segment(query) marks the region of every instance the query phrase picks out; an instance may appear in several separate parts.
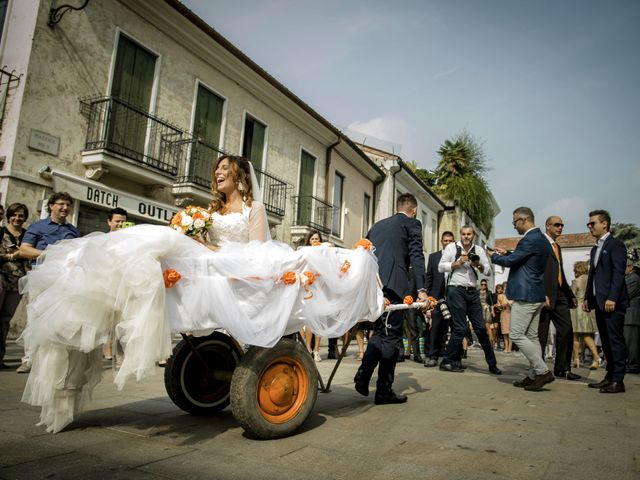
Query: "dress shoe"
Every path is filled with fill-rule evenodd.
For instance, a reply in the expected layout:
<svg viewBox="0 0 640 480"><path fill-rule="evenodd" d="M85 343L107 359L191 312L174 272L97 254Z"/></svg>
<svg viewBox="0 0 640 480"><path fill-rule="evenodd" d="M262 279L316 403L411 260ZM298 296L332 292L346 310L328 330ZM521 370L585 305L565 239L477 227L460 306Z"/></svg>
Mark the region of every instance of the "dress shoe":
<svg viewBox="0 0 640 480"><path fill-rule="evenodd" d="M458 361L453 362L451 363L458 368L465 370L467 369L467 365L466 364L462 364L462 362Z"/></svg>
<svg viewBox="0 0 640 480"><path fill-rule="evenodd" d="M533 384L534 380L527 376L522 379L523 380L518 380L513 382L513 386L520 388L523 388L529 385Z"/></svg>
<svg viewBox="0 0 640 480"><path fill-rule="evenodd" d="M612 381L606 378L601 381L596 383L592 383L588 384L588 387L591 388L597 388L599 389L607 386L612 383L614 383Z"/></svg>
<svg viewBox="0 0 640 480"><path fill-rule="evenodd" d="M582 378L581 376L573 373L569 370L570 371L554 371L554 375L556 378L560 378L565 379L572 381L578 380Z"/></svg>
<svg viewBox="0 0 640 480"><path fill-rule="evenodd" d="M359 370L354 377L355 386L355 390L359 393L364 396L368 396L369 394L368 384L365 384L365 383Z"/></svg>
<svg viewBox="0 0 640 480"><path fill-rule="evenodd" d="M460 373L464 372L464 369L457 366L457 365L453 364L449 364L441 363L439 367L440 371L453 372Z"/></svg>
<svg viewBox="0 0 640 480"><path fill-rule="evenodd" d="M378 395L380 394L376 394L374 401L375 405L394 404L398 404L407 402L408 398L406 395L401 394L397 394L392 391L390 393Z"/></svg>
<svg viewBox="0 0 640 480"><path fill-rule="evenodd" d="M502 371L496 366L490 366L489 369L490 373L497 375L502 375Z"/></svg>
<svg viewBox="0 0 640 480"><path fill-rule="evenodd" d="M545 385L550 383L556 380L551 371L548 371L544 374L540 375L536 375L535 379L531 384L524 387L525 390L530 391L541 391Z"/></svg>
<svg viewBox="0 0 640 480"><path fill-rule="evenodd" d="M337 355L335 351L330 351L327 358L330 359L337 359Z"/></svg>
<svg viewBox="0 0 640 480"><path fill-rule="evenodd" d="M427 367L434 367L438 366L438 361L435 359L431 358L427 358L424 362L424 366Z"/></svg>
<svg viewBox="0 0 640 480"><path fill-rule="evenodd" d="M624 393L625 391L625 387L624 383L620 382L611 382L610 384L604 387L600 388L600 393Z"/></svg>
<svg viewBox="0 0 640 480"><path fill-rule="evenodd" d="M420 363L424 363L424 360L422 356L418 354L419 355L415 355L414 353L413 359L415 362Z"/></svg>

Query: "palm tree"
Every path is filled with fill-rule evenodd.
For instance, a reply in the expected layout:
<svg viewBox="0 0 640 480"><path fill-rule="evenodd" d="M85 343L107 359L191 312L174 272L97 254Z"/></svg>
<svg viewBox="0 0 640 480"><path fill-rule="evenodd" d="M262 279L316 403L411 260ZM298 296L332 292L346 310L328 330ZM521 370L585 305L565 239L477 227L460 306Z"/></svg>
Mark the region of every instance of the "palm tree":
<svg viewBox="0 0 640 480"><path fill-rule="evenodd" d="M492 209L491 194L484 175L487 170L484 151L481 143L470 135L467 131L463 131L452 139L445 140L438 150L441 159L434 173L434 190L445 198L460 206L486 235L490 234L492 226Z"/></svg>

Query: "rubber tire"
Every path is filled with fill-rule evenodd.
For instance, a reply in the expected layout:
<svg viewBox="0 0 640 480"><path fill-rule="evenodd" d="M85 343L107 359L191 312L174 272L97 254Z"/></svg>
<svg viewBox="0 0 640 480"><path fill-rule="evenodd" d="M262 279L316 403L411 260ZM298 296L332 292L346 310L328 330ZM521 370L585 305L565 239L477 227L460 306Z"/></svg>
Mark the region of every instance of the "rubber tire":
<svg viewBox="0 0 640 480"><path fill-rule="evenodd" d="M303 424L313 410L317 397L319 375L314 362L306 349L301 343L289 338L283 338L272 348L251 347L244 355L234 373L231 385L231 408L235 418L248 433L260 439L274 439L291 435ZM274 422L265 417L261 412L261 407L259 403L259 392L261 377L267 373L268 366L280 365L284 362L293 364L304 370L303 374L304 385L299 385L298 391L303 390L303 395L284 416L291 414L292 418L279 422Z"/></svg>
<svg viewBox="0 0 640 480"><path fill-rule="evenodd" d="M169 397L179 408L193 415L209 415L217 413L227 407L230 402L230 382L217 379L207 379L203 367L187 342L183 339L174 348L172 355L167 361L164 374L165 387ZM223 371L230 379L244 352L239 344L231 337L221 332L215 332L208 336L202 337L190 337L190 341L207 363L209 368Z"/></svg>

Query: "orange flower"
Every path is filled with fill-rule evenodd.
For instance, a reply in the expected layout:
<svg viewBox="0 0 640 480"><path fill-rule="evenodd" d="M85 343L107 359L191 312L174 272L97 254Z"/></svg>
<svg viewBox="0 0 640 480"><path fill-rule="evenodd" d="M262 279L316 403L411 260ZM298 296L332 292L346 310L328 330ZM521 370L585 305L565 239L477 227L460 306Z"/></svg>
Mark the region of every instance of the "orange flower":
<svg viewBox="0 0 640 480"><path fill-rule="evenodd" d="M308 271L306 271L303 273L306 278L307 276L307 286L309 286L313 284L315 282L316 278L316 274L313 274L315 273ZM302 277L301 279L301 284L302 282Z"/></svg>
<svg viewBox="0 0 640 480"><path fill-rule="evenodd" d="M347 260L345 260L345 261L341 268L341 272L345 273L349 270L351 265L349 261Z"/></svg>
<svg viewBox="0 0 640 480"><path fill-rule="evenodd" d="M197 211L196 213L192 215L192 217L194 221L198 219L203 219L204 221L204 217L200 211Z"/></svg>
<svg viewBox="0 0 640 480"><path fill-rule="evenodd" d="M384 299L384 303L385 307L389 306L391 303L389 299L385 297Z"/></svg>
<svg viewBox="0 0 640 480"><path fill-rule="evenodd" d="M164 283L166 288L172 288L181 278L181 274L173 269L164 270L163 275Z"/></svg>
<svg viewBox="0 0 640 480"><path fill-rule="evenodd" d="M368 251L372 250L373 246L373 244L368 239L364 238L362 238L354 245L354 249L361 247Z"/></svg>
<svg viewBox="0 0 640 480"><path fill-rule="evenodd" d="M311 246L321 246L322 243L321 242L317 240L313 240L312 242L311 240Z"/></svg>
<svg viewBox="0 0 640 480"><path fill-rule="evenodd" d="M178 212L172 219L171 221L171 225L180 225L182 220L182 212Z"/></svg>
<svg viewBox="0 0 640 480"><path fill-rule="evenodd" d="M429 305L429 309L434 309L436 306L438 302L438 301L435 297L431 296L428 296Z"/></svg>
<svg viewBox="0 0 640 480"><path fill-rule="evenodd" d="M410 305L414 303L414 299L413 298L411 295L407 295L409 296L405 296L403 300L403 303L407 305Z"/></svg>
<svg viewBox="0 0 640 480"><path fill-rule="evenodd" d="M297 279L295 272L291 271L288 271L284 273L280 279L285 285L292 285L296 283Z"/></svg>

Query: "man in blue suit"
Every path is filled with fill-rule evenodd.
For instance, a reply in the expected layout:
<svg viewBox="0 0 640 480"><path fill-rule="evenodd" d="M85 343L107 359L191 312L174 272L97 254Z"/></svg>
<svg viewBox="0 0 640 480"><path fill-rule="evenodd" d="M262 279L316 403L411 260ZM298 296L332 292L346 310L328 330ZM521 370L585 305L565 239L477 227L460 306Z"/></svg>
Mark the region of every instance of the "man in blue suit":
<svg viewBox="0 0 640 480"><path fill-rule="evenodd" d="M625 282L626 259L627 251L623 242L613 237L610 233L611 218L606 210L596 210L589 213L589 221L587 225L591 234L598 240L591 251L589 272L583 310L588 311L595 309L596 319L607 364L605 378L600 382L588 385L592 388L599 388L601 393L621 393L626 390L623 382L626 368L627 352L624 337L624 323L625 313L628 306L628 295Z"/></svg>
<svg viewBox="0 0 640 480"><path fill-rule="evenodd" d="M402 194L397 198L395 215L380 221L373 225L367 236L375 248L375 254L378 260L379 275L383 285L384 296L393 304L402 304L405 296L410 295L410 288L408 270L412 267L419 301L429 303L425 288L425 262L423 248L421 223L415 219L417 211L417 201L412 194ZM402 343L404 311L396 310L382 315L374 324L374 334L368 343L361 365L354 378L356 391L366 396L369 394L368 386L374 370L379 364L375 398L375 404L388 404L403 403L407 401L407 396L395 393L392 388L396 364Z"/></svg>
<svg viewBox="0 0 640 480"><path fill-rule="evenodd" d="M513 226L523 237L513 252L507 252L502 249L488 250L494 264L510 268L506 296L513 301L511 313L510 335L512 340L528 360L530 365L528 375L522 380L514 382L514 386L530 391L541 391L545 385L554 381L555 377L544 362L538 336L540 313L545 301L544 273L551 250L551 245L539 228L535 227L533 211L527 207L520 207L513 211Z"/></svg>

